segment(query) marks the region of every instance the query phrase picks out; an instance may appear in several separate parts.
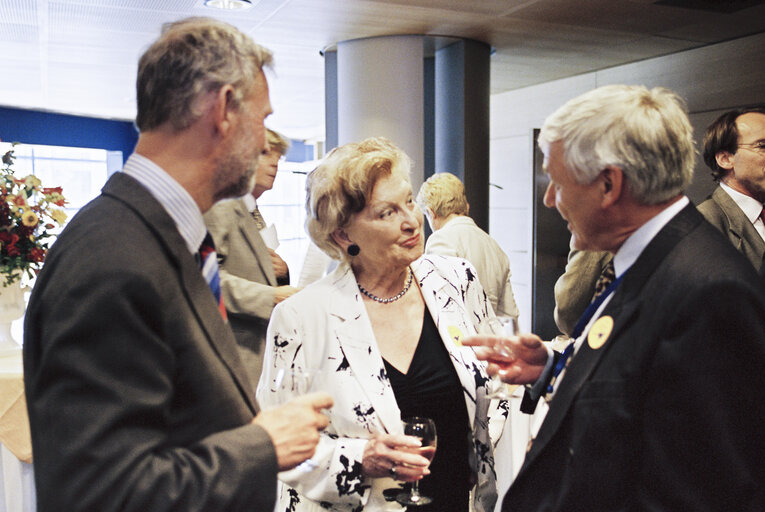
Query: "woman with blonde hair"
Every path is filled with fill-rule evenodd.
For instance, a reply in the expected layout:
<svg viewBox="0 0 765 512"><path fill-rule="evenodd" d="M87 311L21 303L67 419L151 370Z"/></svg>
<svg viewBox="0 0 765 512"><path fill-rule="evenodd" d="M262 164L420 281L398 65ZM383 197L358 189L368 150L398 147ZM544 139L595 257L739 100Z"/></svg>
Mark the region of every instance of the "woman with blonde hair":
<svg viewBox="0 0 765 512"><path fill-rule="evenodd" d="M434 499L431 505L408 508L423 511L493 511L496 494L486 392L487 375L471 349L461 346L460 339L474 333L494 315L472 267L466 260L438 256L424 257L423 217L413 197L409 176L411 160L386 138L372 138L335 148L309 176L307 186L307 229L314 243L333 258L343 260L335 271L275 307L269 327L263 373L258 389L258 399L263 406L276 404L275 378L279 370L321 370L313 387L332 393L336 405L329 411L330 425L323 434L311 466L281 474L280 510L405 510L393 499L405 483L420 480L421 493ZM417 439L402 435L402 417L427 416L435 421L439 440L432 464L416 453ZM491 431L501 432L505 415L497 414Z"/></svg>

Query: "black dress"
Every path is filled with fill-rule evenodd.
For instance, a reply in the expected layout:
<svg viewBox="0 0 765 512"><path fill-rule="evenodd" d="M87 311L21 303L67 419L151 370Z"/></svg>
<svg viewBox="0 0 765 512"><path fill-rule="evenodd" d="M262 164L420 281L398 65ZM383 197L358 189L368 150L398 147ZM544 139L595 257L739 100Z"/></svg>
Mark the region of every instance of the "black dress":
<svg viewBox="0 0 765 512"><path fill-rule="evenodd" d="M408 508L413 512L464 512L469 510L469 491L472 486L469 462L470 438L470 427L461 382L429 312L426 307L422 332L408 371L405 375L384 360L385 367L403 418L414 416L430 417L436 423L437 437L437 450L430 466L431 474L420 480L420 493L434 499L433 504Z"/></svg>

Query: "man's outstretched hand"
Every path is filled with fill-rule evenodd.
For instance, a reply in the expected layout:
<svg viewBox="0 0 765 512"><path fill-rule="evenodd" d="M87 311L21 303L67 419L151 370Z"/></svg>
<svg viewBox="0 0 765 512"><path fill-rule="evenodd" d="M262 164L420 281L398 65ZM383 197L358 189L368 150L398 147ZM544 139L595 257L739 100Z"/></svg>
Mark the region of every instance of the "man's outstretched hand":
<svg viewBox="0 0 765 512"><path fill-rule="evenodd" d="M540 338L534 334L522 334L508 337L480 335L467 337L462 340L463 345L474 347L478 359L489 362L487 369L489 375L499 374L502 380L509 384L532 384L539 378L547 362L548 353ZM498 340L509 350L509 355L503 356L494 349Z"/></svg>

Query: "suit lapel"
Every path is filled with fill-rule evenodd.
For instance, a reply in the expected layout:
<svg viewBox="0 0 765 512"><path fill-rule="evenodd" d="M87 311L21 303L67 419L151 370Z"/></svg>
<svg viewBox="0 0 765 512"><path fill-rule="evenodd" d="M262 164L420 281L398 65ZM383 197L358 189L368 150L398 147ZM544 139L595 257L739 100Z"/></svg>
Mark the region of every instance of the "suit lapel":
<svg viewBox="0 0 765 512"><path fill-rule="evenodd" d="M472 324L466 321L470 316L471 312L466 311L460 290L437 272L432 262L424 257L416 261L412 265L426 305L438 329L441 339L454 362L454 366L466 397L466 405L469 419L472 429L475 418L476 398L476 380L473 365L465 359L463 351L470 349L461 347L460 340L466 336L477 334ZM456 275L453 282L462 282Z"/></svg>
<svg viewBox="0 0 765 512"><path fill-rule="evenodd" d="M358 377L357 381L361 391L367 397L388 433L401 433L401 414L385 371L383 360L376 342L370 321L358 290L353 272L348 264L342 264L333 274L335 280L333 284L338 293L328 294L333 302L329 310L333 312L331 321L341 349L352 371Z"/></svg>
<svg viewBox="0 0 765 512"><path fill-rule="evenodd" d="M758 268L765 255L765 242L754 227L754 226L735 202L721 187L717 187L713 193L712 198L722 211L728 221L730 238L735 237L735 240L731 240L734 246L741 252Z"/></svg>
<svg viewBox="0 0 765 512"><path fill-rule="evenodd" d="M255 255L259 266L269 285L272 286L277 286L276 278L271 260L271 257L264 242L250 213L242 200L236 200L235 211L238 217L238 226L243 236Z"/></svg>
<svg viewBox="0 0 765 512"><path fill-rule="evenodd" d="M654 237L635 262L626 272L622 281L600 317L610 316L615 321L610 334L604 345L597 349L592 349L586 339L571 361L550 405L550 409L525 460L521 471L532 464L561 427L581 388L588 380L605 354L621 341L619 336L633 321L640 309L642 301L640 294L642 288L665 257L677 244L684 237L704 219L691 204L682 210Z"/></svg>
<svg viewBox="0 0 765 512"><path fill-rule="evenodd" d="M224 363L248 405L254 413L258 410L247 376L236 349L236 342L230 329L221 316L214 298L195 261L172 219L163 208L145 188L132 178L122 173L115 173L104 187L103 193L114 197L131 207L155 235L160 244L164 247L170 264L178 273L180 285L191 308L207 336L208 341Z"/></svg>

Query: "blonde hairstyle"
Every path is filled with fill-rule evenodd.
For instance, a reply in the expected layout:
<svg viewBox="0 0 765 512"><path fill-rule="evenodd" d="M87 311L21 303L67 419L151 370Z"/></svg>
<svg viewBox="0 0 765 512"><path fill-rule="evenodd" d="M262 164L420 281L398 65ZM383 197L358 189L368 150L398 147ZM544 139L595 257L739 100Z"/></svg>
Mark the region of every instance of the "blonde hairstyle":
<svg viewBox="0 0 765 512"><path fill-rule="evenodd" d="M271 150L277 152L282 156L286 155L287 152L290 146L290 141L285 136L274 130L268 129L267 128L266 139Z"/></svg>
<svg viewBox="0 0 765 512"><path fill-rule="evenodd" d="M350 143L336 148L329 153L316 169L309 174L306 183L306 208L307 214L306 229L313 242L332 258L338 260L347 258L346 252L333 240L332 233L337 229L346 226L353 215L363 210L377 183L382 177L399 176L409 182L412 165L411 159L399 148L386 138L380 137L372 137L357 143Z"/></svg>
<svg viewBox="0 0 765 512"><path fill-rule="evenodd" d="M465 189L461 180L451 173L446 172L434 174L426 180L421 187L416 200L422 210L429 208L437 218L445 218L452 214L463 215L468 215L468 205L465 193Z"/></svg>
<svg viewBox="0 0 765 512"><path fill-rule="evenodd" d="M683 192L692 180L696 153L691 126L683 99L668 89L659 87L651 89L641 86L611 85L595 89L568 101L545 120L538 139L539 147L547 157L550 144L562 140L566 165L578 183L590 184L608 165L622 168L632 195L643 204L659 204Z"/></svg>
<svg viewBox="0 0 765 512"><path fill-rule="evenodd" d="M140 131L149 131L169 122L175 131L180 131L188 127L200 117L199 101L203 96L228 84L234 85L233 105L236 109L252 89L261 69L272 63L272 53L253 42L251 38L229 24L209 18L194 17L164 25L162 34L141 57L138 64L136 125Z"/></svg>

